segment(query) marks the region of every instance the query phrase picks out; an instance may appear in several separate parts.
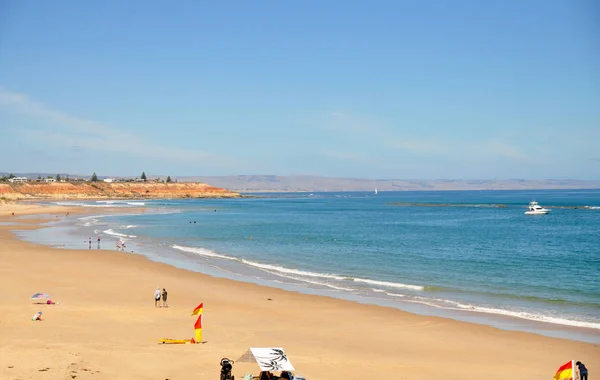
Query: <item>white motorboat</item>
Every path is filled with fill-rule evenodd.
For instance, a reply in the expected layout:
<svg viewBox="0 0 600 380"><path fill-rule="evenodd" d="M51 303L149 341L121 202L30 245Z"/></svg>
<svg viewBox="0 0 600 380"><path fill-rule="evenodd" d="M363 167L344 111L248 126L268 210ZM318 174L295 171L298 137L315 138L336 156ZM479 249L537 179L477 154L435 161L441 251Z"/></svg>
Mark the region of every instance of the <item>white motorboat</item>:
<svg viewBox="0 0 600 380"><path fill-rule="evenodd" d="M542 215L547 214L551 211L550 210L542 207L535 201L533 201L529 203L529 210L524 213L527 215Z"/></svg>

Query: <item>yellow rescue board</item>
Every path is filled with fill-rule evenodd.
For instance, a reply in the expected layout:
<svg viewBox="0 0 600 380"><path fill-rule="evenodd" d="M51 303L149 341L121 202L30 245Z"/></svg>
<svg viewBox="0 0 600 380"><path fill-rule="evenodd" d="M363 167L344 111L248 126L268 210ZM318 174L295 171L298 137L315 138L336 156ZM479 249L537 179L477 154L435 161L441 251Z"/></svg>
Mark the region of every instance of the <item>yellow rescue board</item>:
<svg viewBox="0 0 600 380"><path fill-rule="evenodd" d="M177 339L163 338L159 340L159 343L166 344L182 344L191 343L191 340L189 339Z"/></svg>

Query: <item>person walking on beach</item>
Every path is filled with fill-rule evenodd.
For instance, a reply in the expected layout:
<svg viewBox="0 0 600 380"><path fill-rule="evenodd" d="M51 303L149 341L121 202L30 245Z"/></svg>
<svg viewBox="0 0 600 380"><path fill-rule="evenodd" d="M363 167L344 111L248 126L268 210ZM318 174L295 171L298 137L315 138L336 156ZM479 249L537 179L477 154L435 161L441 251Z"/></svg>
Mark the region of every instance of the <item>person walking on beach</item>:
<svg viewBox="0 0 600 380"><path fill-rule="evenodd" d="M160 307L161 293L160 287L157 287L154 294L155 303L155 307Z"/></svg>
<svg viewBox="0 0 600 380"><path fill-rule="evenodd" d="M167 292L165 288L163 288L162 291L162 306L164 307L168 307L167 300Z"/></svg>
<svg viewBox="0 0 600 380"><path fill-rule="evenodd" d="M92 239L93 238L89 237L89 249L91 249Z"/></svg>
<svg viewBox="0 0 600 380"><path fill-rule="evenodd" d="M588 371L585 365L579 361L577 361L576 364L577 368L578 366L579 376L579 380L588 380Z"/></svg>
<svg viewBox="0 0 600 380"><path fill-rule="evenodd" d="M116 241L116 250L118 251L120 248L120 241L118 238Z"/></svg>
<svg viewBox="0 0 600 380"><path fill-rule="evenodd" d="M97 241L97 249L100 249L100 240L101 240L100 236L98 236Z"/></svg>

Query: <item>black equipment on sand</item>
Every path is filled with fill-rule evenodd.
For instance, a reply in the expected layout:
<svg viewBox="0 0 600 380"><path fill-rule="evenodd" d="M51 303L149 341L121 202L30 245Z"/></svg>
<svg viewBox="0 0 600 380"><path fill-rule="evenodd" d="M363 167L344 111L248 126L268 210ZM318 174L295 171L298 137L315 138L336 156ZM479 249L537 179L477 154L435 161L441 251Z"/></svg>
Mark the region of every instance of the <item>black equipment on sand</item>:
<svg viewBox="0 0 600 380"><path fill-rule="evenodd" d="M220 380L235 380L233 375L232 374L232 366L234 363L234 361L227 358L223 358L220 362L221 367L220 376Z"/></svg>

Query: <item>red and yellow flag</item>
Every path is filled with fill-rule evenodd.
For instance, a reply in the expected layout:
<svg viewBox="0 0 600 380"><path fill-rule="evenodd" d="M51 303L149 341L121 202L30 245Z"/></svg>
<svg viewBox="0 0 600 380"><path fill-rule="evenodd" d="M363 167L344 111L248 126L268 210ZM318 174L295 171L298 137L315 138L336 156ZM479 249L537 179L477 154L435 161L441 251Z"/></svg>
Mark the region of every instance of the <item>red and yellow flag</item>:
<svg viewBox="0 0 600 380"><path fill-rule="evenodd" d="M570 361L563 365L559 368L554 376L554 380L572 380L573 378L573 363L574 362Z"/></svg>
<svg viewBox="0 0 600 380"><path fill-rule="evenodd" d="M196 343L201 343L202 341L202 314L200 314L194 326L195 332L195 337L194 339Z"/></svg>
<svg viewBox="0 0 600 380"><path fill-rule="evenodd" d="M193 311L191 315L201 315L203 311L203 303L202 303L196 307Z"/></svg>

